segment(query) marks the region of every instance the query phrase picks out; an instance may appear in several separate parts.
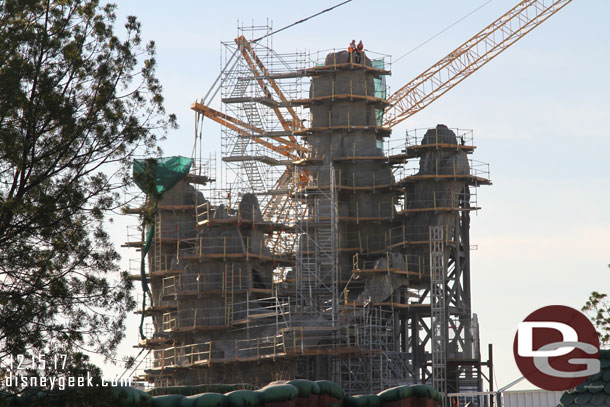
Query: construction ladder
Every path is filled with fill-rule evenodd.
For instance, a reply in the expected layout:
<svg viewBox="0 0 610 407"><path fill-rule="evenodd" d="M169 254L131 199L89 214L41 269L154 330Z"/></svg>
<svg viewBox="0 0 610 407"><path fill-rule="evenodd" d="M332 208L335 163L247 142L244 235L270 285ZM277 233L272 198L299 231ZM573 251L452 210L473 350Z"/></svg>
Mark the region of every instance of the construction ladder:
<svg viewBox="0 0 610 407"><path fill-rule="evenodd" d="M431 291L430 289L431 313L431 342L432 364L432 386L440 393L443 398L443 405L446 405L445 400L447 392L447 371L446 348L447 339L446 298L446 287L445 283L446 277L444 237L444 230L443 226L430 226L429 231L430 267Z"/></svg>

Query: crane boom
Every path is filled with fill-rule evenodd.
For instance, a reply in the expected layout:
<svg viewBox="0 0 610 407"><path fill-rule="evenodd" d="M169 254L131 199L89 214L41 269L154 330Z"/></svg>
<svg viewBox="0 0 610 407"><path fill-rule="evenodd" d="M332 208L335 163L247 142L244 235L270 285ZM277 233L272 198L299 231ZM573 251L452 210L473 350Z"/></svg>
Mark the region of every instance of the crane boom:
<svg viewBox="0 0 610 407"><path fill-rule="evenodd" d="M289 102L282 92L278 84L273 79L269 77L269 72L252 47L250 42L243 36L238 36L235 41L239 48L251 71L255 76L259 84L264 91L266 90L266 86L261 77L265 77L281 101L287 104L286 110L287 109L292 118L291 122L285 119L277 107L273 109L281 124L286 131L303 128L303 125L300 119L292 107L288 104ZM290 139L295 140L292 135ZM259 69L261 73L258 72Z"/></svg>
<svg viewBox="0 0 610 407"><path fill-rule="evenodd" d="M264 136L266 131L204 105L198 102L191 104L191 110L211 119L222 125L235 131L242 137L249 137L254 141L292 160L297 160L301 158L299 155L307 152L306 148L293 141L287 140L282 137L273 137L274 140L280 143L280 145L275 145L256 135Z"/></svg>
<svg viewBox="0 0 610 407"><path fill-rule="evenodd" d="M384 113L384 121L383 126L391 128L424 108L469 76L568 4L573 0L526 0L521 2L481 31L390 96L387 100L389 104Z"/></svg>

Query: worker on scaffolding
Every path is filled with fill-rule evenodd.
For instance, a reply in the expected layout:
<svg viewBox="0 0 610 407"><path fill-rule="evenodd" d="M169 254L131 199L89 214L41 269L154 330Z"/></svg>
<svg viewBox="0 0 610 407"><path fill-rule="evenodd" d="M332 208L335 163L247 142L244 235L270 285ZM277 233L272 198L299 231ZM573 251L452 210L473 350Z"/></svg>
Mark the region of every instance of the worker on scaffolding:
<svg viewBox="0 0 610 407"><path fill-rule="evenodd" d="M349 63L353 62L353 54L355 50L356 52L356 45L355 40L351 40L353 41L348 45L348 61Z"/></svg>
<svg viewBox="0 0 610 407"><path fill-rule="evenodd" d="M355 62L359 64L361 63L363 50L363 44L362 40L360 40L356 48L355 53L356 55Z"/></svg>

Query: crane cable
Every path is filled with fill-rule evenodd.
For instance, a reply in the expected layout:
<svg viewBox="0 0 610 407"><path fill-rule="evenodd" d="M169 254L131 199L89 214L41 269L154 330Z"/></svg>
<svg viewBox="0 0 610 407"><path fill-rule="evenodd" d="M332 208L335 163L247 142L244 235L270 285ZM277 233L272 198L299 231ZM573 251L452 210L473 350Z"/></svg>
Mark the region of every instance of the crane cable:
<svg viewBox="0 0 610 407"><path fill-rule="evenodd" d="M456 21L445 28L436 34L427 39L418 45L396 59L392 63L394 64L403 58L409 55L426 44L439 36L454 26L458 24L475 13L494 0L487 0L487 1L461 18Z"/></svg>
<svg viewBox="0 0 610 407"><path fill-rule="evenodd" d="M297 25L315 17L322 14L330 11L343 5L352 1L353 0L346 0L332 7L323 10L317 13L303 19L297 21L289 25L277 30L267 34L250 42L257 42L271 35L278 33L291 27Z"/></svg>
<svg viewBox="0 0 610 407"><path fill-rule="evenodd" d="M222 77L223 74L228 71L232 71L239 59L233 60L239 51L238 47L233 53L216 79L205 95L201 100L202 104L206 105L210 104L217 94L221 86L217 86ZM320 15L330 11L352 1L353 0L346 0L331 7L323 10L310 16L283 27L251 41L253 44L267 37L285 30L296 25L300 24ZM203 122L203 115L198 115L198 119L200 116L200 121ZM229 68L232 61L233 65Z"/></svg>

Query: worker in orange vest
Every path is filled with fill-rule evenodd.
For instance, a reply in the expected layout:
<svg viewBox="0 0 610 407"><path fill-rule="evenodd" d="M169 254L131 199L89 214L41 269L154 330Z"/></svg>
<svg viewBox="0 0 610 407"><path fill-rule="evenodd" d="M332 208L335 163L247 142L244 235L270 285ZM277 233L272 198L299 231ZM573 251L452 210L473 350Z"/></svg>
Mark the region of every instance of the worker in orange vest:
<svg viewBox="0 0 610 407"><path fill-rule="evenodd" d="M356 51L356 45L355 40L352 40L348 47L348 62L352 62L352 56L354 51Z"/></svg>
<svg viewBox="0 0 610 407"><path fill-rule="evenodd" d="M361 57L363 50L363 42L360 40L356 49L356 57L355 59L356 63L361 63Z"/></svg>

